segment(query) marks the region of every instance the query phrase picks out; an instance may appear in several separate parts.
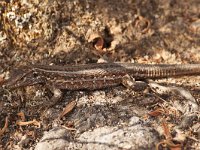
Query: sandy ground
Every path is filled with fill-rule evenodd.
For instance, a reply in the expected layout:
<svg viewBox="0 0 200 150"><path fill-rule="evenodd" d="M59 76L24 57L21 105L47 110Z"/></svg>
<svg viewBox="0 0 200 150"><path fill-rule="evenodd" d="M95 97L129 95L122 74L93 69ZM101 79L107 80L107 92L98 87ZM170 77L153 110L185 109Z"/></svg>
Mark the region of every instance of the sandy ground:
<svg viewBox="0 0 200 150"><path fill-rule="evenodd" d="M90 0L85 1L77 0L68 1L62 0L47 0L41 2L37 0L29 2L24 0L14 1L0 1L0 82L8 78L12 71L22 65L40 64L53 65L51 64L62 65L107 62L131 62L156 64L161 63L171 64L200 63L200 2L196 0L185 1L163 0L98 0L94 1ZM194 97L198 106L200 98L199 85L200 77L184 77L176 79L164 79L156 82L164 86L158 89L175 86L178 90L168 93L160 94L151 88L134 92L122 86L93 91L63 91L64 95L61 101L44 113L41 107L49 103L52 93L42 85L24 87L13 90L0 90L0 149L7 149L90 149L94 150L103 149L115 150L120 149L155 149L157 145L158 149L200 149L199 141L200 137L199 110L192 110L188 113L183 112L183 108L188 104L188 95ZM65 108L69 112L60 118L59 117Z"/></svg>

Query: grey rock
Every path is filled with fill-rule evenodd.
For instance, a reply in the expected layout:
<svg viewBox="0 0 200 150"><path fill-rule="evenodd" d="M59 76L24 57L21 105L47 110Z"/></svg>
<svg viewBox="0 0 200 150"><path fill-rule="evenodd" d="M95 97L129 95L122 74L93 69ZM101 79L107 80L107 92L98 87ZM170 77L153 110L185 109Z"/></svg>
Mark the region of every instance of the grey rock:
<svg viewBox="0 0 200 150"><path fill-rule="evenodd" d="M87 131L81 134L76 134L76 138L75 136L73 140L71 140L69 134L70 132L64 128L59 127L53 129L48 132L46 132L40 141L36 146L35 150L46 150L44 149L53 150L66 150L70 149L75 150L73 149L92 150L97 150L104 149L108 150L129 149L133 150L144 149L155 149L155 145L158 141L158 133L150 127L145 126L139 123L138 121L139 121L137 117L131 119L136 120L137 124L126 126L128 125L120 126L106 126L97 128L93 130Z"/></svg>
<svg viewBox="0 0 200 150"><path fill-rule="evenodd" d="M56 127L49 131L44 133L44 135L38 144L36 145L35 150L58 150L65 149L66 146L67 148L68 142L67 142L69 139L69 135L68 131L64 128L60 127Z"/></svg>

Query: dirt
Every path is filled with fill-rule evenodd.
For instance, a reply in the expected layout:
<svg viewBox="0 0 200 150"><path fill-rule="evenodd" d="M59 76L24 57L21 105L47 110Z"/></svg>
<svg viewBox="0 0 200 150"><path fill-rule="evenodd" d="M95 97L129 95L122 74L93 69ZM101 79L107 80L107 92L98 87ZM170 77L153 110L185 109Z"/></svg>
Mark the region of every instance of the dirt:
<svg viewBox="0 0 200 150"><path fill-rule="evenodd" d="M116 1L110 0L83 1L79 0L67 1L62 0L30 1L8 1L0 1L0 82L7 79L13 70L24 65L41 64L50 65L54 64L61 65L107 62L125 62L159 64L159 63L172 64L200 63L200 3L196 0L185 1L167 0L120 0ZM199 111L188 114L181 112L182 104L188 100L179 94L167 93L161 95L149 88L141 91L132 91L121 86L94 91L63 91L64 95L61 101L44 113L43 107L50 101L52 94L44 85L36 85L10 90L0 90L0 140L0 149L42 149L39 145L46 146L51 149L154 149L157 145L159 149L182 149L200 149L199 140L200 136ZM199 85L200 77L182 77L177 79L164 79L157 82L164 86L172 86L181 87L193 95L198 105L200 98ZM64 109L71 101L76 101L76 105L71 108L67 107L70 111L60 118L59 116ZM29 121L35 122L28 125L22 125L18 122L27 122ZM8 117L8 125L4 128L6 117Z"/></svg>

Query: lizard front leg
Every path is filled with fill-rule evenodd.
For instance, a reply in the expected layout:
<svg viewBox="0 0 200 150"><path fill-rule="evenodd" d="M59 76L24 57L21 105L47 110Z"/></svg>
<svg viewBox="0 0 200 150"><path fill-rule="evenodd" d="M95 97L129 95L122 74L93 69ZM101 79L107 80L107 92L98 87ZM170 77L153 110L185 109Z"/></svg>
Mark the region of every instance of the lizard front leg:
<svg viewBox="0 0 200 150"><path fill-rule="evenodd" d="M47 105L46 109L47 109L53 106L60 100L61 100L61 99L63 95L62 91L60 89L56 88L53 86L48 86L48 88L51 92L52 94L53 92L53 95L50 99L50 101Z"/></svg>
<svg viewBox="0 0 200 150"><path fill-rule="evenodd" d="M63 95L62 91L54 86L47 85L47 87L53 95L49 100L46 105L45 103L44 106L41 107L42 112L43 110L41 117L44 118L42 119L46 121L43 123L47 125L49 123L46 123L47 120L51 118L52 119L58 116L54 114L57 114L55 113L54 113L53 109L51 109L60 99L61 101L61 99Z"/></svg>

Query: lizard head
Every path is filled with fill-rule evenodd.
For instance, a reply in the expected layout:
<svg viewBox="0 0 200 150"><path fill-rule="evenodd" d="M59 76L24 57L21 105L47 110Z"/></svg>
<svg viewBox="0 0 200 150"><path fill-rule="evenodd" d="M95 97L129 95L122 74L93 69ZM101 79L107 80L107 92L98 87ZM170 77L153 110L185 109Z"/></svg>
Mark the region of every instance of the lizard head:
<svg viewBox="0 0 200 150"><path fill-rule="evenodd" d="M14 89L20 87L22 87L30 85L36 84L35 82L39 83L38 76L37 72L32 69L31 67L24 66L13 70L12 69L10 76L8 80L6 80L2 83L2 87L5 88L10 89Z"/></svg>

